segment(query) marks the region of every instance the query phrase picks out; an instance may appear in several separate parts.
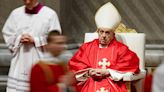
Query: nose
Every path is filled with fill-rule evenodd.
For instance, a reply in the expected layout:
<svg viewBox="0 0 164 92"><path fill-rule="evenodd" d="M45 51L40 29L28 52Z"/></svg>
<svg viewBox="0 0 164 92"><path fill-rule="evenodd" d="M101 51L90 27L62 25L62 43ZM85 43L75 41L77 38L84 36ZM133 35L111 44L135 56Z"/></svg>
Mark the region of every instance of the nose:
<svg viewBox="0 0 164 92"><path fill-rule="evenodd" d="M105 31L103 34L102 32L102 37L106 37Z"/></svg>

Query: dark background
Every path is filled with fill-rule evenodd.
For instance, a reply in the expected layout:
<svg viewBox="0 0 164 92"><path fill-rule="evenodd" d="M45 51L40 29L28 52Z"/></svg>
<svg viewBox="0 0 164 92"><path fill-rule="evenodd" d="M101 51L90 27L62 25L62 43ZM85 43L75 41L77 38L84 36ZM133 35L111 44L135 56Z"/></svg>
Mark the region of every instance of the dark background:
<svg viewBox="0 0 164 92"><path fill-rule="evenodd" d="M97 9L104 4L110 1L116 6L120 13L122 17L122 22L131 28L135 28L138 32L142 32L146 34L146 43L149 44L163 44L164 42L164 10L163 12L164 6L164 0L113 0L39 0L42 2L53 9L57 12L60 19L61 27L62 25L63 34L67 35L69 39L69 43L83 43L84 33L89 32L93 32L97 29L96 28L94 21L94 15ZM0 5L0 30L1 30L6 20L6 19L12 10L22 5L22 0L1 0ZM2 33L0 33L0 42L4 42L2 37Z"/></svg>

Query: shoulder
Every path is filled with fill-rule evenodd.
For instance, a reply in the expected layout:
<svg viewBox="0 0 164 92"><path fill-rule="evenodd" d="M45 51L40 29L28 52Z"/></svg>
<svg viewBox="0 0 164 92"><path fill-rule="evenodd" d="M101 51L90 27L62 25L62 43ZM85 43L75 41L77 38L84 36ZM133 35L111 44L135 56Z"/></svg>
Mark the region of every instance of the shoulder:
<svg viewBox="0 0 164 92"><path fill-rule="evenodd" d="M20 6L22 7L19 7L15 9L10 13L13 15L14 15L24 12L24 10L25 6Z"/></svg>
<svg viewBox="0 0 164 92"><path fill-rule="evenodd" d="M98 44L97 41L99 40L96 39L94 40L93 41L82 44L80 48L86 48L84 49L89 48Z"/></svg>
<svg viewBox="0 0 164 92"><path fill-rule="evenodd" d="M67 50L63 51L59 56L59 59L63 61L68 62L71 58L73 56L72 52L71 52Z"/></svg>
<svg viewBox="0 0 164 92"><path fill-rule="evenodd" d="M115 38L114 43L114 45L118 47L116 48L123 49L128 49L128 46L119 41L118 42Z"/></svg>
<svg viewBox="0 0 164 92"><path fill-rule="evenodd" d="M39 63L40 62L36 63L32 68L31 73L33 75L37 74L36 75L39 73L43 73L42 69Z"/></svg>
<svg viewBox="0 0 164 92"><path fill-rule="evenodd" d="M9 15L8 19L7 20L15 19L16 17L25 12L24 11L25 6L20 6L22 7L15 8L14 11L13 9Z"/></svg>
<svg viewBox="0 0 164 92"><path fill-rule="evenodd" d="M54 16L52 15L56 16L57 16L57 15L56 11L46 6L45 5L42 9L42 12L46 14L47 15L51 15Z"/></svg>

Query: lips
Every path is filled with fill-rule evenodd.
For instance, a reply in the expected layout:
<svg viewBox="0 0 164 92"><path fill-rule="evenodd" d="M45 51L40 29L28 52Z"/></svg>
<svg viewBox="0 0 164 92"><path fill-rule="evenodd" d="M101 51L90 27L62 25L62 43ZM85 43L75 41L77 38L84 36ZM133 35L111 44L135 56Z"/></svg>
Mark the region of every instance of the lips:
<svg viewBox="0 0 164 92"><path fill-rule="evenodd" d="M101 44L107 44L107 42L105 41L101 41Z"/></svg>
<svg viewBox="0 0 164 92"><path fill-rule="evenodd" d="M107 41L103 39L100 41L105 42Z"/></svg>

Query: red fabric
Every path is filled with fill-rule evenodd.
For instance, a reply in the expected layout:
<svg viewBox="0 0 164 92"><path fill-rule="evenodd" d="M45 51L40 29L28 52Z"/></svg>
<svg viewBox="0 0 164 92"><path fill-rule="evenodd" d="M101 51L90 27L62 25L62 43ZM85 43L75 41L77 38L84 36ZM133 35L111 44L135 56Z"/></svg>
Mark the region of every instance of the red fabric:
<svg viewBox="0 0 164 92"><path fill-rule="evenodd" d="M114 39L111 41L108 47L109 48L99 48L99 40L97 39L93 41L88 43L83 44L77 52L69 62L69 67L71 71L76 72L83 69L90 68L100 68L103 66L99 66L97 62L102 61L102 58L107 58L108 62L110 62L110 66L106 67L108 68L116 70L123 72L132 72L136 73L139 72L139 60L136 54L128 49L128 47L123 44L119 42ZM124 82L122 81L117 82L112 80L109 77L100 81L96 81L91 78L88 79L84 84L79 86L79 87L81 91L79 92L93 92L94 90L98 90L102 87L103 87L109 91L112 92L126 92L126 87Z"/></svg>
<svg viewBox="0 0 164 92"><path fill-rule="evenodd" d="M38 5L31 10L29 10L26 6L25 9L25 13L30 14L38 14L41 9L42 9L43 5L44 4L39 3Z"/></svg>
<svg viewBox="0 0 164 92"><path fill-rule="evenodd" d="M64 74L64 70L63 67L56 65L48 65L53 72L54 80L52 84L49 84L46 80L46 79L43 69L42 71L43 67L42 69L39 64L36 64L32 69L30 80L30 92L59 92L59 89L57 85L55 85L59 82L59 78Z"/></svg>
<svg viewBox="0 0 164 92"><path fill-rule="evenodd" d="M143 92L151 92L152 85L152 81L153 77L152 74L147 74L144 81L144 88Z"/></svg>

